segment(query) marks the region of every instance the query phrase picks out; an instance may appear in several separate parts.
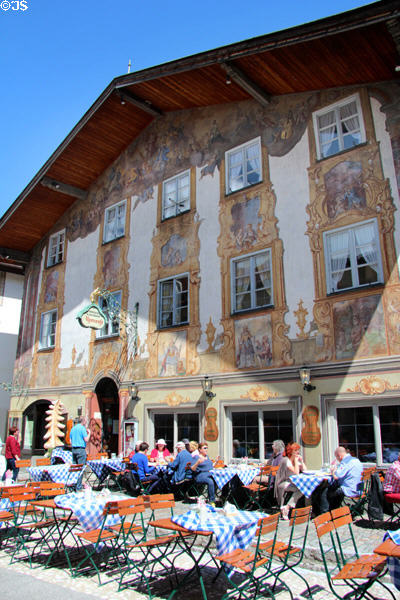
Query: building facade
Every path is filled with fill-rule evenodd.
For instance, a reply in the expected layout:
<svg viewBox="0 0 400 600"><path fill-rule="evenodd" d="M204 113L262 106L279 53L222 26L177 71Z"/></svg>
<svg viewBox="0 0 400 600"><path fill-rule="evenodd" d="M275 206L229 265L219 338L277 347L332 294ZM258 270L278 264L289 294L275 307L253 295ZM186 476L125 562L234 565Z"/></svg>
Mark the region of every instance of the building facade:
<svg viewBox="0 0 400 600"><path fill-rule="evenodd" d="M396 3L381 3L278 34L193 57L190 68L185 60L115 80L105 93L115 112L131 107L125 128L111 132L101 123L104 94L16 203L15 212L21 214L35 190L49 189L54 198L72 197L33 246L27 268L14 380L26 391L11 400L9 415L21 421L25 452L41 450L45 411L50 400L61 399L69 419L81 413L89 417L91 449L124 452L135 437L152 443L161 436L172 450L178 439L208 440L211 455L232 458L232 440L238 439L250 458L265 459L275 438L302 443L308 466L329 462L340 442L366 462L388 463L400 445L400 283L399 278L400 88L395 68L399 50L393 32L399 17ZM72 178L57 160L74 160L79 152L75 143L89 123L103 142L106 135L131 140L103 167L94 147L87 151L85 165L100 164L90 184ZM82 328L76 316L93 301L110 318L101 329ZM383 48L370 49L369 73L361 73L353 51L375 36ZM284 63L274 52L279 43L293 59L306 50L314 55L315 62ZM202 84L200 79L211 66L219 76ZM306 365L312 380L300 381L299 370ZM134 117L143 120L134 136L130 130ZM0 242L6 244L7 229L0 221ZM285 83L274 92L272 83L285 75ZM334 36L322 32L328 24L337 28ZM322 47L332 52L335 62L323 55Z"/></svg>

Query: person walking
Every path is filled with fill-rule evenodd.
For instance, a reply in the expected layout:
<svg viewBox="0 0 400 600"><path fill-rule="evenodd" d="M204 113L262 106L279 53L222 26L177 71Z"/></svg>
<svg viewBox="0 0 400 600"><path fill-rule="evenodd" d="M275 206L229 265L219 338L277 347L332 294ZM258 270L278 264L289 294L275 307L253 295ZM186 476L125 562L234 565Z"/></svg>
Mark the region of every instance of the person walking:
<svg viewBox="0 0 400 600"><path fill-rule="evenodd" d="M75 424L72 428L70 432L70 437L72 449L72 456L74 464L86 464L86 445L89 440L90 436L90 432L86 429L84 417L79 417L75 420Z"/></svg>
<svg viewBox="0 0 400 600"><path fill-rule="evenodd" d="M6 480L7 471L12 471L13 475L13 481L15 482L17 479L19 470L16 466L16 460L20 460L21 449L20 451L19 436L19 430L15 427L11 427L9 430L9 435L6 440L5 454L6 462L6 469L3 474L2 481Z"/></svg>

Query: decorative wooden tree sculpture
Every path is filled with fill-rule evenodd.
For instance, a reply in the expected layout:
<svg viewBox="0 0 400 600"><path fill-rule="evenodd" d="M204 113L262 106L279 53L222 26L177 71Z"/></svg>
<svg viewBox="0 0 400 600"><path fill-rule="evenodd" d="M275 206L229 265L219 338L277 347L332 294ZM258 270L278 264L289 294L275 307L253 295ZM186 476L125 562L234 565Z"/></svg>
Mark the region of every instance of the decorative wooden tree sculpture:
<svg viewBox="0 0 400 600"><path fill-rule="evenodd" d="M55 447L63 445L64 433L65 426L64 421L64 417L63 415L66 411L60 400L52 401L49 408L46 412L47 415L46 420L47 423L46 428L46 432L44 436L45 441L44 446L47 450Z"/></svg>

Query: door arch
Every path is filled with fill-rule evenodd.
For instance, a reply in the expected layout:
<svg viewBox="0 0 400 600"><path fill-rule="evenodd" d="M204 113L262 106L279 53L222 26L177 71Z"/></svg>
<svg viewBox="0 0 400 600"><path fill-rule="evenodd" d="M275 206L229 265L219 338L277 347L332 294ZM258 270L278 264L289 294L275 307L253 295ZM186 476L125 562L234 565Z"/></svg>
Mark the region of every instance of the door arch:
<svg viewBox="0 0 400 600"><path fill-rule="evenodd" d="M119 398L117 385L110 377L104 377L96 385L95 390L101 415L102 425L102 449L110 453L118 453L119 425Z"/></svg>
<svg viewBox="0 0 400 600"><path fill-rule="evenodd" d="M49 409L50 401L45 399L41 399L34 402L26 408L23 414L23 441L22 452L34 454L44 454L44 436L46 429L46 411Z"/></svg>

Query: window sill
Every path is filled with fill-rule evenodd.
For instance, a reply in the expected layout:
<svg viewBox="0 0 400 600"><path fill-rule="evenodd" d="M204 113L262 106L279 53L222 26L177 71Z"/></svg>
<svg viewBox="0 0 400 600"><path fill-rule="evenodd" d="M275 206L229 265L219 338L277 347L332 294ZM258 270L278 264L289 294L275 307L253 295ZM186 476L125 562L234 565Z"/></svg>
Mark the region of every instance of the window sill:
<svg viewBox="0 0 400 600"><path fill-rule="evenodd" d="M125 237L125 233L122 235L107 241L103 240L102 245L103 246L104 246L113 242L121 239Z"/></svg>
<svg viewBox="0 0 400 600"><path fill-rule="evenodd" d="M186 323L172 325L163 327L159 326L158 325L156 331L161 331L177 329L181 329L187 327L189 324L189 322L184 322Z"/></svg>
<svg viewBox="0 0 400 600"><path fill-rule="evenodd" d="M384 288L385 283L381 282L377 282L377 283L351 288L344 290L339 290L332 292L327 293L327 297L338 296L355 293L364 290L368 291L380 288Z"/></svg>
<svg viewBox="0 0 400 600"><path fill-rule="evenodd" d="M59 265L63 263L64 261L64 259L61 260L55 263L50 265L48 264L46 265L46 269L50 269Z"/></svg>
<svg viewBox="0 0 400 600"><path fill-rule="evenodd" d="M162 217L161 219L161 223L177 218L183 215L187 214L191 212L191 209L187 209L187 210L182 211L175 215L168 217Z"/></svg>
<svg viewBox="0 0 400 600"><path fill-rule="evenodd" d="M50 353L54 351L55 350L55 346L50 346L52 347L44 347L38 348L37 352L44 353Z"/></svg>
<svg viewBox="0 0 400 600"><path fill-rule="evenodd" d="M264 312L268 312L274 309L276 307L272 304L262 307L251 308L246 310L241 311L231 312L231 317L237 317L239 316L251 314Z"/></svg>
<svg viewBox="0 0 400 600"><path fill-rule="evenodd" d="M248 190L257 186L263 183L263 179L258 182L253 184L250 184L239 189L232 191L226 191L225 193L225 197L233 196L233 195L241 192L244 190Z"/></svg>
<svg viewBox="0 0 400 600"><path fill-rule="evenodd" d="M111 335L104 336L100 336L95 338L95 342L98 343L98 342L107 341L111 340L120 339L120 334L109 334Z"/></svg>
<svg viewBox="0 0 400 600"><path fill-rule="evenodd" d="M361 142L361 143L346 149L338 151L337 153L334 153L327 156L317 158L317 163L319 163L330 159L336 157L346 154L356 149L367 146L368 142L366 141Z"/></svg>

